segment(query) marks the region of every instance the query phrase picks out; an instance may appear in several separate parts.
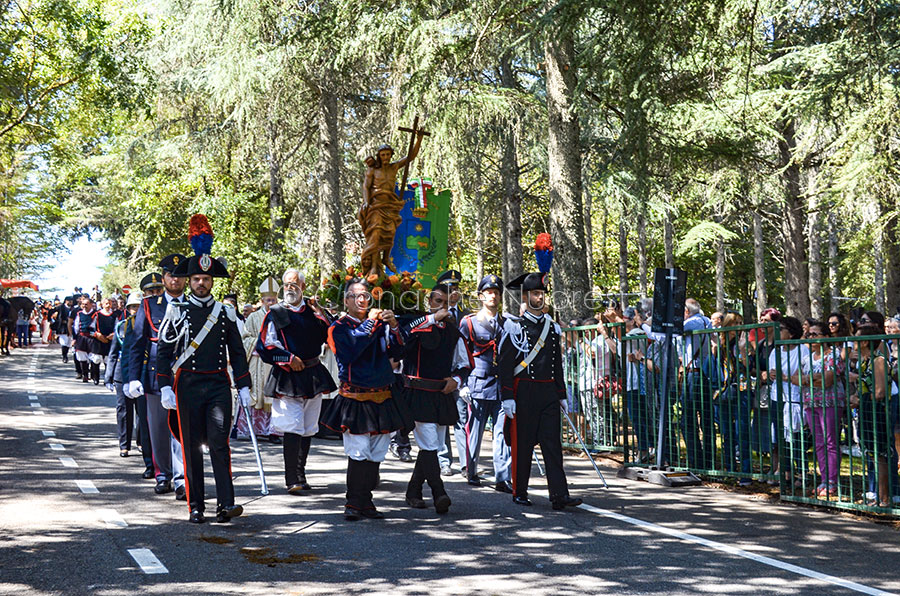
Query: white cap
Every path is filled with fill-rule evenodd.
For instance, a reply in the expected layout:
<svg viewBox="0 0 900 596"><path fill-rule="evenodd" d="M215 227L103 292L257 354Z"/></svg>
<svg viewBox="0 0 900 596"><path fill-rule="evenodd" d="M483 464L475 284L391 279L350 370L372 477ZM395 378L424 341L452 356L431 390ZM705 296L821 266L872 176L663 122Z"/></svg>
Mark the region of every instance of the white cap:
<svg viewBox="0 0 900 596"><path fill-rule="evenodd" d="M259 288L259 292L261 296L270 295L278 296L277 295L280 289L280 285L278 283L274 278L270 276L263 282Z"/></svg>
<svg viewBox="0 0 900 596"><path fill-rule="evenodd" d="M126 307L134 305L140 305L143 298L143 293L139 291L135 291L130 293L126 302Z"/></svg>

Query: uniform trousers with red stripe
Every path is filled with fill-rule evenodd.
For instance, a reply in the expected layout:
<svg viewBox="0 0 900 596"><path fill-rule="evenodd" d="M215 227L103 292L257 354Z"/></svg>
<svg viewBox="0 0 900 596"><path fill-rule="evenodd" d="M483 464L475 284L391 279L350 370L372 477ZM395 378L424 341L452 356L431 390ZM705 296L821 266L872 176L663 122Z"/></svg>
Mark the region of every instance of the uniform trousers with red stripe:
<svg viewBox="0 0 900 596"><path fill-rule="evenodd" d="M230 506L234 505L234 488L232 479L230 449L228 441L232 416L232 399L230 379L226 372L204 374L181 370L177 374L174 388L177 398L177 411L184 461L187 500L191 510L205 511L205 495L202 444L207 444L212 465L216 486L217 506Z"/></svg>
<svg viewBox="0 0 900 596"><path fill-rule="evenodd" d="M564 470L560 432L561 424L561 415L559 399L554 382L538 382L520 378L516 383L515 394L516 409L515 416L509 422L509 431L512 454L512 477L514 496L527 497L534 447L540 444L546 475L550 498L569 496L568 487Z"/></svg>

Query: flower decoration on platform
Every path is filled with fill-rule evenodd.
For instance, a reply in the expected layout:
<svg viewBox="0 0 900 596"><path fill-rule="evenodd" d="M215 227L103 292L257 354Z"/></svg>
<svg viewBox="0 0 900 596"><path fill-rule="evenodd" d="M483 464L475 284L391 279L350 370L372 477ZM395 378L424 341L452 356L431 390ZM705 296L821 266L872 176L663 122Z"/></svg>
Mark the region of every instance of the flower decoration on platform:
<svg viewBox="0 0 900 596"><path fill-rule="evenodd" d="M321 286L318 293L321 303L332 310L342 310L344 289L346 284L353 279L363 277L369 286L372 297L371 307L376 308L389 309L399 314L407 314L420 312L425 304L425 295L422 284L416 280L413 273L404 270L398 274L365 276L352 265L344 269L336 271L327 277L323 277Z"/></svg>

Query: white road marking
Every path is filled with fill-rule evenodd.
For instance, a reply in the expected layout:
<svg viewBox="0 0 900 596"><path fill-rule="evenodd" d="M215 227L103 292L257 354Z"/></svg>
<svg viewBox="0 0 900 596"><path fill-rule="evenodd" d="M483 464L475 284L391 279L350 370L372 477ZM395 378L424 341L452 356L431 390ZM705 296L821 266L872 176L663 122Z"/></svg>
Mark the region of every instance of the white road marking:
<svg viewBox="0 0 900 596"><path fill-rule="evenodd" d="M43 410L39 409L36 409L32 410L33 414L38 415L44 415L45 413Z"/></svg>
<svg viewBox="0 0 900 596"><path fill-rule="evenodd" d="M63 466L69 468L77 468L79 467L77 463L74 458L68 457L60 457L59 459Z"/></svg>
<svg viewBox="0 0 900 596"><path fill-rule="evenodd" d="M115 509L102 509L98 511L101 519L108 525L115 527L128 527L127 523Z"/></svg>
<svg viewBox="0 0 900 596"><path fill-rule="evenodd" d="M57 443L52 443L49 445L52 450L57 451L64 451L65 449L64 445Z"/></svg>
<svg viewBox="0 0 900 596"><path fill-rule="evenodd" d="M28 399L34 400L38 399L38 396L33 394L28 396L30 398Z"/></svg>
<svg viewBox="0 0 900 596"><path fill-rule="evenodd" d="M613 519L643 528L649 531L659 533L726 553L748 559L786 571L846 588L858 592L874 596L892 596L894 594L861 584L785 562L738 548L725 543L715 541L677 530L582 503L579 508L601 516Z"/></svg>
<svg viewBox="0 0 900 596"><path fill-rule="evenodd" d="M76 484L83 494L99 494L99 491L91 480L75 480Z"/></svg>
<svg viewBox="0 0 900 596"><path fill-rule="evenodd" d="M150 549L142 548L140 549L128 549L128 552L139 566L144 573L149 574L163 574L168 573L168 569L163 565Z"/></svg>
<svg viewBox="0 0 900 596"><path fill-rule="evenodd" d="M42 405L38 402L30 402L30 406L33 408L40 408L41 406Z"/></svg>
<svg viewBox="0 0 900 596"><path fill-rule="evenodd" d="M44 437L55 437L56 435L56 433L54 431L42 430L42 433Z"/></svg>

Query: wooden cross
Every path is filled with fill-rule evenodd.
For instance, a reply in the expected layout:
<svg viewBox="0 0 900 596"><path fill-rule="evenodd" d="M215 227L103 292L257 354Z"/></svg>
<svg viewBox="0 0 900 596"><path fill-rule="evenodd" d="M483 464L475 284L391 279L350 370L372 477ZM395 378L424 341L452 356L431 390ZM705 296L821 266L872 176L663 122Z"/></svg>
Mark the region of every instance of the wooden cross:
<svg viewBox="0 0 900 596"><path fill-rule="evenodd" d="M402 132L406 132L410 133L410 140L408 150L406 154L408 157L412 152L417 134L421 134L424 136L430 136L430 133L418 128L419 118L418 113L415 117L411 128L401 127L398 130ZM408 159L404 167L402 182L400 189L400 200L403 200L403 196L407 187L409 167L412 160Z"/></svg>

